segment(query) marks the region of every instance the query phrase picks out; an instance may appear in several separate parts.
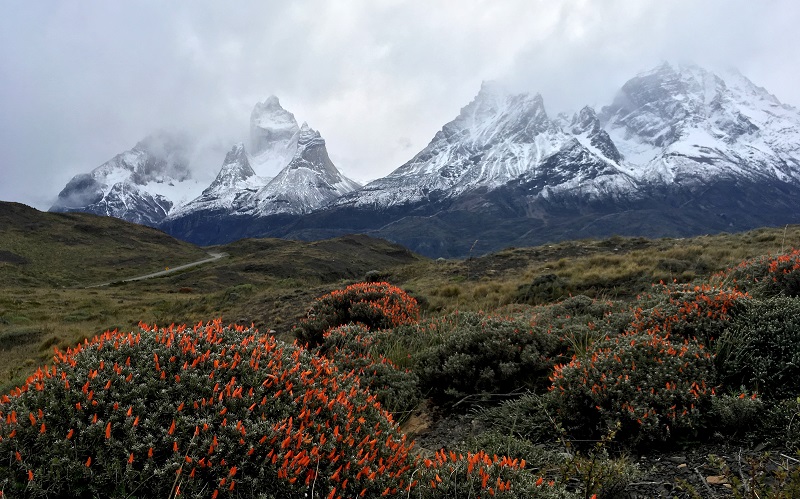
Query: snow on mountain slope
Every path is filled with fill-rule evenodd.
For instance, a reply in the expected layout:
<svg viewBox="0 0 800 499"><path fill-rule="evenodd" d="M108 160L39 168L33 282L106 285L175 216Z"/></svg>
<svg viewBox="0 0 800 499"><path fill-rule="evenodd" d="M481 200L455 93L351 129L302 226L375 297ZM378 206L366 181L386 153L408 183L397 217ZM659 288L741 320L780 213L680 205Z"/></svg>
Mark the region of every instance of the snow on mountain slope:
<svg viewBox="0 0 800 499"><path fill-rule="evenodd" d="M173 210L169 215L170 219L178 218L192 212L203 211L225 212L237 209L250 197L269 182L265 179L258 176L251 166L243 143L239 143L228 152L219 173L213 182L202 193L199 197Z"/></svg>
<svg viewBox="0 0 800 499"><path fill-rule="evenodd" d="M612 104L601 111L600 120L622 155L628 172L639 181L650 183L670 183L719 177L756 179L771 178L795 182L800 181L800 114L793 108L783 105L773 96L738 73L729 72L718 75L696 66L673 66L665 63L628 81L622 88Z"/></svg>
<svg viewBox="0 0 800 499"><path fill-rule="evenodd" d="M528 196L548 196L554 193L576 194L587 199L628 197L636 198L653 186L705 183L719 178L800 182L800 114L735 71L718 75L698 67L662 65L627 81L611 104L598 113L586 106L570 120L561 114L554 121L547 116L541 95L509 93L495 83L484 83L475 99L437 133L428 146L396 171L333 203L338 206L385 207L455 198L467 192L490 191L506 184L524 185Z"/></svg>
<svg viewBox="0 0 800 499"><path fill-rule="evenodd" d="M300 128L293 114L282 107L277 97L272 95L262 103L257 103L252 111L250 121L250 144L251 154L248 160L259 176L271 178L275 177L292 159L297 151L297 144Z"/></svg>
<svg viewBox="0 0 800 499"><path fill-rule="evenodd" d="M362 189L338 201L336 205L385 206L419 202L428 199L452 198L467 192L482 189L490 190L513 181L524 181L531 184L539 184L539 189L552 188L559 177L574 182L576 170L574 163L576 159L592 163L595 171L587 173L592 178L600 174L618 173L616 149L599 126L593 111L588 110L580 141L547 116L541 95L511 94L495 83L484 83L475 99L461 111L457 118L444 126L435 136L429 145L408 162L386 177L369 183ZM564 184L565 188L572 189L572 185Z"/></svg>
<svg viewBox="0 0 800 499"><path fill-rule="evenodd" d="M197 196L204 187L192 177L188 161L195 143L184 134L161 132L149 136L135 145L132 149L120 154L86 174L75 175L59 194L58 198L50 211L80 211L119 218L148 225L157 225L174 206Z"/></svg>
<svg viewBox="0 0 800 499"><path fill-rule="evenodd" d="M267 216L281 213L292 214L303 214L323 206L331 201L360 187L359 184L345 177L338 171L329 158L324 140L319 133L304 123L292 140L296 145L296 152L290 162L265 186L252 196L236 211L237 215Z"/></svg>

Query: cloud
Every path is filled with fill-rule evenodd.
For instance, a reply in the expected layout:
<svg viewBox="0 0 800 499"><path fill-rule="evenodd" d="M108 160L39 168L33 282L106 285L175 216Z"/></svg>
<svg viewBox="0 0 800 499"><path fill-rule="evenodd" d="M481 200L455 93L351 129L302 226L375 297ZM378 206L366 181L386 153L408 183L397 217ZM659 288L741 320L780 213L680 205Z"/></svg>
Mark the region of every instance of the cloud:
<svg viewBox="0 0 800 499"><path fill-rule="evenodd" d="M800 63L800 36L792 23L800 13L800 5L790 0L755 2L744 0L673 1L641 0L570 1L520 0L499 2L491 0L436 1L366 0L225 3L208 1L142 2L0 2L0 199L21 201L45 209L73 175L87 172L158 129L184 129L198 136L206 147L200 157L203 175L213 176L231 145L247 138L248 116L254 104L272 94L279 95L283 106L323 134L333 161L348 175L363 181L385 175L415 154L476 95L482 80L502 80L516 90L542 93L549 113L577 109L585 104L604 105L628 78L665 60L689 60L714 67L733 65L787 103L800 106L800 91L795 84Z"/></svg>

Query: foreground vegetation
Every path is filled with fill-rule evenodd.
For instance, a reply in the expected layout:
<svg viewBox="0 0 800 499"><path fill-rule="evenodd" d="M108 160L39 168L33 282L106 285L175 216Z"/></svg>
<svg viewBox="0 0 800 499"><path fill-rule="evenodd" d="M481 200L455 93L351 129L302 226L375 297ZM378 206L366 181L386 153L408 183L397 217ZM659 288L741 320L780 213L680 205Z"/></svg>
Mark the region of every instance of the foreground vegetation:
<svg viewBox="0 0 800 499"><path fill-rule="evenodd" d="M669 477L669 497L797 497L800 493L800 323L800 269L800 230L790 227L675 241L616 238L516 249L463 261L426 261L386 243L359 236L317 243L246 241L222 248L231 257L170 277L93 289L48 287L46 277L26 268L28 285L17 279L3 289L0 334L6 388L0 402L0 491L4 497L188 496L229 497L623 497L652 481L637 456L725 444L760 449L747 455L748 467L718 458L708 463L716 482L690 475ZM86 314L70 323L64 316L78 311Z"/></svg>

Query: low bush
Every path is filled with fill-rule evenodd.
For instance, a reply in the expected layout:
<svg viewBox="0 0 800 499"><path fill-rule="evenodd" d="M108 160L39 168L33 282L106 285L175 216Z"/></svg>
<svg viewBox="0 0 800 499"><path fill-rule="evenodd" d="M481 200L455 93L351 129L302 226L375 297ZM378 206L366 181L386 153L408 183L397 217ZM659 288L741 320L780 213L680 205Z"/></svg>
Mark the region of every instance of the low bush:
<svg viewBox="0 0 800 499"><path fill-rule="evenodd" d="M359 377L362 386L367 387L377 398L381 405L393 415L396 420L401 421L416 407L420 399L417 376L410 370L400 368L384 356L373 351L383 339L391 338L391 331L380 330L371 331L361 324L351 324L332 329L325 333L323 347L326 356L335 362L340 371L353 372Z"/></svg>
<svg viewBox="0 0 800 499"><path fill-rule="evenodd" d="M553 399L555 396L551 391L542 395L527 393L518 398L508 400L496 405L475 410L475 420L490 431L533 443L551 443L564 438L563 432L555 418Z"/></svg>
<svg viewBox="0 0 800 499"><path fill-rule="evenodd" d="M0 488L7 497L171 497L175 496L297 498L376 496L407 489L416 460L409 455L411 447L374 397L360 386L356 374L340 372L329 360L245 328L224 328L216 322L193 328L144 329L137 333L108 332L73 350L57 354L55 367L38 370L25 384L0 400Z"/></svg>
<svg viewBox="0 0 800 499"><path fill-rule="evenodd" d="M743 385L750 390L756 390L765 397L775 399L790 398L800 395L800 298L779 297L765 300L753 300L737 318L731 322L716 346L718 368L723 381L729 386Z"/></svg>
<svg viewBox="0 0 800 499"><path fill-rule="evenodd" d="M425 459L414 478L420 482L420 487L414 491L410 497L428 499L443 499L467 497L486 498L490 497L509 499L526 498L537 499L578 498L577 494L571 493L553 480L527 470L525 460L494 455L481 451L476 453L458 454L452 451L441 450L429 459Z"/></svg>
<svg viewBox="0 0 800 499"><path fill-rule="evenodd" d="M768 255L745 261L736 266L715 276L716 281L731 283L741 289L748 292L755 298L766 298L778 296L800 297L800 249L793 249L786 253L778 255Z"/></svg>
<svg viewBox="0 0 800 499"><path fill-rule="evenodd" d="M754 393L743 391L739 393L724 394L712 397L710 411L707 417L710 427L716 432L726 435L734 435L743 436L754 433L762 424L765 407L763 400Z"/></svg>
<svg viewBox="0 0 800 499"><path fill-rule="evenodd" d="M628 329L631 333L648 333L700 341L708 348L724 330L728 321L738 313L749 299L748 295L738 290L729 288L720 284L661 284L655 286L652 294L648 298L640 299L634 311L634 317Z"/></svg>
<svg viewBox="0 0 800 499"><path fill-rule="evenodd" d="M415 299L399 288L384 282L354 284L320 297L309 309L306 316L295 329L295 334L300 341L313 347L322 344L324 333L331 328L352 323L360 323L372 330L392 328L404 324L415 323L419 318L419 307Z"/></svg>
<svg viewBox="0 0 800 499"><path fill-rule="evenodd" d="M591 355L584 358L575 357L567 364L557 365L551 377L551 389L558 398L557 413L567 431L573 436L595 438L619 426L617 438L636 444L659 441L693 433L700 427L704 410L710 403L714 381L713 356L698 342L686 339L679 341L655 334L632 333L597 342Z"/></svg>
<svg viewBox="0 0 800 499"><path fill-rule="evenodd" d="M437 337L437 343L431 344L415 356L416 365L412 370L419 376L422 391L441 403L452 403L466 397L477 395L504 394L546 384L548 372L555 362L550 359L560 344L555 336L527 322L511 318L495 317L480 313L456 313L439 320L417 325L417 334Z"/></svg>
<svg viewBox="0 0 800 499"><path fill-rule="evenodd" d="M771 402L762 415L761 424L757 426L762 441L800 453L800 397Z"/></svg>

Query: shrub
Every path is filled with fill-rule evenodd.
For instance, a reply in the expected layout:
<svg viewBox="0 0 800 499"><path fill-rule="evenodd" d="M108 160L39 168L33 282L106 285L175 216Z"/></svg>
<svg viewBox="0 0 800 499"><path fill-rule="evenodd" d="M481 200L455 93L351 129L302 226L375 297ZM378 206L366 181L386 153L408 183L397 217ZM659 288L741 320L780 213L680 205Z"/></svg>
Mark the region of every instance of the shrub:
<svg viewBox="0 0 800 499"><path fill-rule="evenodd" d="M712 355L699 343L690 340L674 341L658 334L632 333L597 342L591 355L584 358L574 357L569 364L556 366L551 377L551 389L559 398L558 413L567 430L576 435L596 437L620 425L617 437L635 444L666 440L695 430L700 426L702 410L710 403L714 376Z"/></svg>
<svg viewBox="0 0 800 499"><path fill-rule="evenodd" d="M355 374L339 372L329 360L245 328L222 328L219 321L194 327L147 328L137 333L109 332L72 350L57 354L54 367L41 369L22 386L0 400L0 488L10 497L169 497L176 495L215 497L239 496L284 498L377 496L407 488L414 459L409 456L410 447L373 395L362 389Z"/></svg>
<svg viewBox="0 0 800 499"><path fill-rule="evenodd" d="M707 418L714 431L729 435L739 434L737 435L751 434L761 425L765 406L762 399L758 397L756 393L750 393L743 391L738 394L733 393L720 395L713 397L709 414Z"/></svg>
<svg viewBox="0 0 800 499"><path fill-rule="evenodd" d="M480 409L475 412L475 420L487 427L489 431L536 443L549 443L563 437L562 430L555 419L555 413L551 413L553 406L553 393L549 392L542 395L527 393L518 398L505 401L495 406ZM505 452L509 455L515 454Z"/></svg>
<svg viewBox="0 0 800 499"><path fill-rule="evenodd" d="M534 278L530 284L520 285L513 300L517 303L536 304L550 302L559 299L568 294L569 281L555 274L545 274Z"/></svg>
<svg viewBox="0 0 800 499"><path fill-rule="evenodd" d="M525 470L526 462L520 459L514 459L504 456L490 455L482 450L476 453L458 454L451 451L440 450L432 458L424 460L424 466L419 468L415 478L421 484L410 497L428 499L463 497L516 499L521 497L536 499L577 498L575 494L568 492L554 481Z"/></svg>
<svg viewBox="0 0 800 499"><path fill-rule="evenodd" d="M723 282L731 282L741 289L748 292L756 298L766 298L778 296L784 296L795 297L800 296L800 249L793 249L788 252L780 255L769 255L742 262L737 266L715 276L716 280Z"/></svg>
<svg viewBox="0 0 800 499"><path fill-rule="evenodd" d="M437 321L432 321L418 326L418 335L432 335L439 338L439 343L431 345L417 355L414 371L419 377L422 391L440 402L452 402L470 395L503 394L545 383L547 373L554 363L550 358L558 346L558 340L554 335L532 326L529 322L492 316L480 313L456 313Z"/></svg>
<svg viewBox="0 0 800 499"><path fill-rule="evenodd" d="M483 451L490 455L503 455L535 463L540 467L551 466L555 463L559 463L562 459L560 454L524 438L494 429L490 429L470 437L465 444L465 449L474 452Z"/></svg>
<svg viewBox="0 0 800 499"><path fill-rule="evenodd" d="M317 346L323 342L323 334L331 328L351 323L362 323L370 329L385 329L415 322L419 319L419 308L415 299L399 288L385 282L373 283L354 284L320 297L311 307L295 331L299 340L312 346Z"/></svg>
<svg viewBox="0 0 800 499"><path fill-rule="evenodd" d="M380 330L371 331L362 325L350 324L332 329L325 333L323 347L326 356L335 362L340 371L353 371L359 378L362 386L368 387L384 408L390 412L397 420L401 420L417 406L420 396L417 376L409 370L401 369L384 356L373 352L373 348L384 338L391 336L391 331Z"/></svg>
<svg viewBox="0 0 800 499"><path fill-rule="evenodd" d="M562 344L559 351L568 359L575 355L582 356L591 351L593 343L598 340L623 333L633 319L633 315L630 311L628 305L620 302L607 301L592 299L583 295L578 295L554 304L536 307L536 321L544 327L546 323L548 331L556 335Z"/></svg>
<svg viewBox="0 0 800 499"><path fill-rule="evenodd" d="M641 307L647 300L640 300L639 305L634 311L634 317L628 329L631 333L648 333L666 336L676 336L684 339L699 340L708 347L722 334L728 321L740 310L750 297L746 293L717 284L704 284L700 285L684 284L661 284L656 286L653 302L650 306Z"/></svg>
<svg viewBox="0 0 800 499"><path fill-rule="evenodd" d="M800 396L800 299L796 298L777 297L765 300L754 300L729 326L718 342L717 349L717 364L723 380L730 386L742 385L751 390L756 390L767 398L783 398Z"/></svg>
<svg viewBox="0 0 800 499"><path fill-rule="evenodd" d="M800 397L773 402L762 415L762 421L759 427L762 432L759 436L767 443L793 450L800 453Z"/></svg>

